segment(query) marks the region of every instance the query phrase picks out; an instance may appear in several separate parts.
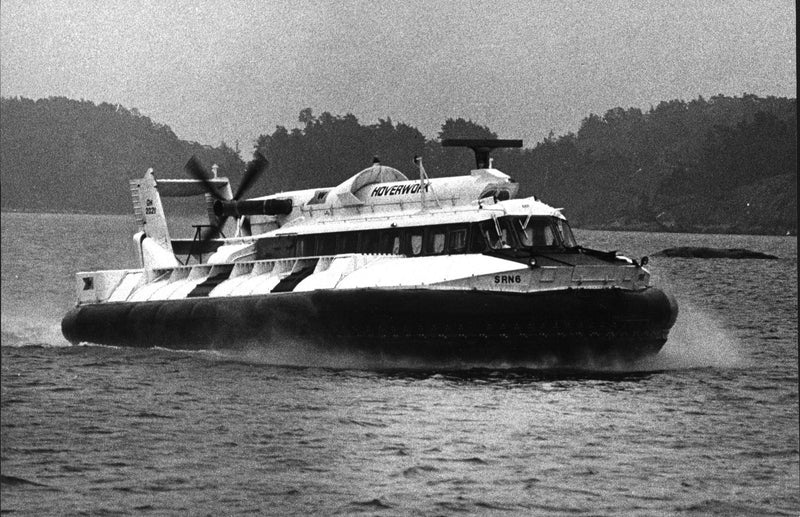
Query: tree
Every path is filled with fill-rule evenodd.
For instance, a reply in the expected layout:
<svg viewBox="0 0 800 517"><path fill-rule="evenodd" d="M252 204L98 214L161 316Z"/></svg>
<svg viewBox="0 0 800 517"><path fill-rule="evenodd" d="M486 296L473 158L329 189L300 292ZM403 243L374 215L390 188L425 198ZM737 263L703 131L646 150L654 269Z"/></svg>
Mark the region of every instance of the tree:
<svg viewBox="0 0 800 517"><path fill-rule="evenodd" d="M497 134L491 131L488 127L479 125L471 120L466 120L460 117L456 119L448 118L442 126L438 134L439 140L450 139L497 139Z"/></svg>

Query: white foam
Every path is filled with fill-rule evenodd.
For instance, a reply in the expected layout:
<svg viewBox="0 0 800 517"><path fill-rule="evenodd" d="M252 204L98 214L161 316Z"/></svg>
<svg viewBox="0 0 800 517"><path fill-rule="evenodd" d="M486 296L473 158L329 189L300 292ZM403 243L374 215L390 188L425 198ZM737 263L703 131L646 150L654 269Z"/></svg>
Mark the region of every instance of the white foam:
<svg viewBox="0 0 800 517"><path fill-rule="evenodd" d="M54 347L67 347L72 345L62 336L60 322L55 322L51 319L43 319L37 316L23 316L2 314L2 346L20 347L29 346Z"/></svg>
<svg viewBox="0 0 800 517"><path fill-rule="evenodd" d="M743 346L732 334L724 329L723 324L711 315L682 301L678 318L669 335L668 341L657 356L641 361L636 365L654 369L676 369L710 367L728 368L742 366L744 362L741 352Z"/></svg>

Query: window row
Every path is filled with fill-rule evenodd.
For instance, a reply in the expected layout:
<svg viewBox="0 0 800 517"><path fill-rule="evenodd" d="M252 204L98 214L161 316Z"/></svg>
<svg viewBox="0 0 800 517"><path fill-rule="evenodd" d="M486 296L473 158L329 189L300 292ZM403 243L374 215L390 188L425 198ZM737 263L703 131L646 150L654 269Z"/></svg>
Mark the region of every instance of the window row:
<svg viewBox="0 0 800 517"><path fill-rule="evenodd" d="M510 248L541 248L572 247L576 245L568 225L564 221L548 217L503 217L477 223L373 230L264 238L257 241L257 259L336 255L350 253L373 253L403 255L411 257L449 254L480 253L493 249Z"/></svg>

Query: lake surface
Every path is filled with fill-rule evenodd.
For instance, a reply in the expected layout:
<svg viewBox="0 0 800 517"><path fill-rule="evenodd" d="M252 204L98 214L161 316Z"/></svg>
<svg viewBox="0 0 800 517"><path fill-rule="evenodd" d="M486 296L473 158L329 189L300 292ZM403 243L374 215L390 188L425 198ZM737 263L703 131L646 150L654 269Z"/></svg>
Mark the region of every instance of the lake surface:
<svg viewBox="0 0 800 517"><path fill-rule="evenodd" d="M276 343L238 352L183 352L69 345L60 333L60 318L74 303L75 271L134 267L131 217L3 213L2 224L2 513L25 515L259 514L276 515L338 514L405 515L798 515L800 508L798 434L797 237L703 235L632 232L575 231L582 245L641 257L669 247L688 245L749 249L777 255L779 260L688 259L651 257L652 282L677 296L681 313L666 345L658 357L615 371L549 371L533 365L496 365L448 371L418 364L413 368L377 369L342 356L327 365L324 359L273 354L274 347L291 347L293 343Z"/></svg>

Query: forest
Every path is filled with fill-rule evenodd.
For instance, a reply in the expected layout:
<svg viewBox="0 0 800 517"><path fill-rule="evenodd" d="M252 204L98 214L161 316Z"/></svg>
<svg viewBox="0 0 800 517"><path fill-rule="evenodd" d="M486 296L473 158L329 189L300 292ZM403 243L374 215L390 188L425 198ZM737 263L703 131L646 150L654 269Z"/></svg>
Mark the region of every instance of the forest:
<svg viewBox="0 0 800 517"><path fill-rule="evenodd" d="M549 137L520 149L494 151L494 164L520 183L520 196L535 196L563 210L574 226L581 228L728 233L797 234L797 138L796 99L745 95L741 97L716 96L706 99L664 101L646 111L636 108L612 108L602 115L590 114L580 122L578 132ZM194 154L209 167L213 163L236 185L245 167L237 152L222 142L217 148L179 140L170 128L122 106L58 98L43 99L3 98L0 108L0 176L3 210L110 213L130 213L130 199L124 182L153 166L157 177L186 177L181 167ZM373 157L414 177L413 157L420 154L429 177L464 174L475 165L471 151L439 145L444 138L498 138L491 129L464 118L447 118L435 138L427 138L415 127L386 118L365 126L354 115L314 114L310 107L300 110L296 128L278 126L254 139L252 151L258 150L270 160L269 172L248 192L252 196L287 190L334 186L372 163Z"/></svg>
<svg viewBox="0 0 800 517"><path fill-rule="evenodd" d="M106 103L96 105L90 101L53 97L48 99L2 98L0 103L0 207L4 210L43 212L107 213L132 213L131 199L126 180L143 176L146 170L152 167L157 177L186 178L183 166L193 154L209 167L214 163L233 178L239 178L245 166L235 150L223 144L216 148L178 139L168 126L156 123L136 110Z"/></svg>

